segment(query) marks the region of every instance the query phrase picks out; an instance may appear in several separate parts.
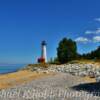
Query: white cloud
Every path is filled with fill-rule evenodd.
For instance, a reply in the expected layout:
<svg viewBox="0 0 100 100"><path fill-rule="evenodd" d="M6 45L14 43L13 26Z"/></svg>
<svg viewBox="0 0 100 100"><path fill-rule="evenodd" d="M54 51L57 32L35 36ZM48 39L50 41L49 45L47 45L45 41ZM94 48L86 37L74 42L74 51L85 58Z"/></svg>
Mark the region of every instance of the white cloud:
<svg viewBox="0 0 100 100"><path fill-rule="evenodd" d="M100 42L100 36L95 36L94 38L93 36L93 41L96 42Z"/></svg>
<svg viewBox="0 0 100 100"><path fill-rule="evenodd" d="M100 18L95 18L95 22L96 21L100 22Z"/></svg>
<svg viewBox="0 0 100 100"><path fill-rule="evenodd" d="M88 30L84 33L87 34L93 34L95 32L93 31Z"/></svg>
<svg viewBox="0 0 100 100"><path fill-rule="evenodd" d="M86 31L85 34L100 34L100 28L97 28L97 29L93 31L89 30Z"/></svg>
<svg viewBox="0 0 100 100"><path fill-rule="evenodd" d="M83 37L79 37L74 40L77 42L81 42L86 43L90 41L88 38Z"/></svg>

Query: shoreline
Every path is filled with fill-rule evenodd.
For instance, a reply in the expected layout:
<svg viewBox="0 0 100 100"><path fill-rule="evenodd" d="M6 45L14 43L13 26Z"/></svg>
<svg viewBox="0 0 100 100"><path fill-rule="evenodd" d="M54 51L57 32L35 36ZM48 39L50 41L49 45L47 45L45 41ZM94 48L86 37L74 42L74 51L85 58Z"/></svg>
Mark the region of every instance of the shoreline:
<svg viewBox="0 0 100 100"><path fill-rule="evenodd" d="M25 83L29 83L34 80L37 79L44 77L51 76L53 76L60 73L56 70L58 69L61 73L64 73L64 71L60 71L61 70L65 68L69 68L68 69L72 67L67 67L71 65L47 65L50 67L45 66L47 67L43 67L39 65L40 66L37 66L33 64L33 65L28 66L30 65L28 65L21 68L15 71L7 73L0 74L0 89L12 88L12 87L24 84ZM96 82L95 78L90 78L87 76L84 77L78 76L73 75L75 77L80 77L78 78L83 80L84 83L84 81L89 82ZM67 74L71 75L71 74L66 72L66 74ZM74 65L76 66L78 65L75 65L75 62ZM73 67L73 64L72 65ZM40 68L41 67L43 68Z"/></svg>
<svg viewBox="0 0 100 100"><path fill-rule="evenodd" d="M1 73L0 74L0 75L4 75L17 72L20 70L16 70L14 71L7 72Z"/></svg>

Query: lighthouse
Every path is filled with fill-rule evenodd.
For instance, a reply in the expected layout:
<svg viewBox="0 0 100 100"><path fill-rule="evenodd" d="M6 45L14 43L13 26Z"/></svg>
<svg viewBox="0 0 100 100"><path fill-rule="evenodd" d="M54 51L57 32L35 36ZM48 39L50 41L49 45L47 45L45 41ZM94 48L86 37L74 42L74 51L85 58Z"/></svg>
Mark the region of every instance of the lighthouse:
<svg viewBox="0 0 100 100"><path fill-rule="evenodd" d="M47 63L47 54L46 45L47 45L46 41L42 41L41 44L41 56L42 57L38 58L38 63Z"/></svg>
<svg viewBox="0 0 100 100"><path fill-rule="evenodd" d="M42 46L41 49L42 49L41 52L41 59L42 57L45 61L46 64L47 60L47 56L46 45L47 45L45 41L42 41L41 46Z"/></svg>

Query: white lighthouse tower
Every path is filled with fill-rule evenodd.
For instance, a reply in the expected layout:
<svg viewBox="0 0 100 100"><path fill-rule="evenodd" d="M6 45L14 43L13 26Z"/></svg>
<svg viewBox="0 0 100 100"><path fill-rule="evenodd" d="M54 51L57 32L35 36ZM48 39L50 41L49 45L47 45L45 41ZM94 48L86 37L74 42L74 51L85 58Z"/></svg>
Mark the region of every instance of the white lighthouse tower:
<svg viewBox="0 0 100 100"><path fill-rule="evenodd" d="M42 41L41 46L42 46L41 57L42 58L44 58L46 64L47 60L47 56L46 45L47 45L45 41Z"/></svg>

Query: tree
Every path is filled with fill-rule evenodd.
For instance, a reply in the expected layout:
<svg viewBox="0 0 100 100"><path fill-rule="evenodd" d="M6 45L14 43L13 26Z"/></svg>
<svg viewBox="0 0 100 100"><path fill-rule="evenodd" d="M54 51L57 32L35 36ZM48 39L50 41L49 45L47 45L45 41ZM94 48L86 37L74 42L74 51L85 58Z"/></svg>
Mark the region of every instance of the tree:
<svg viewBox="0 0 100 100"><path fill-rule="evenodd" d="M100 59L100 45L97 49L90 52L86 54L83 54L82 57L86 59ZM85 56L84 57L84 55L85 55Z"/></svg>
<svg viewBox="0 0 100 100"><path fill-rule="evenodd" d="M63 38L59 43L59 45L57 49L57 56L60 63L65 63L72 60L76 58L77 54L77 49L76 42L72 41L71 39Z"/></svg>

